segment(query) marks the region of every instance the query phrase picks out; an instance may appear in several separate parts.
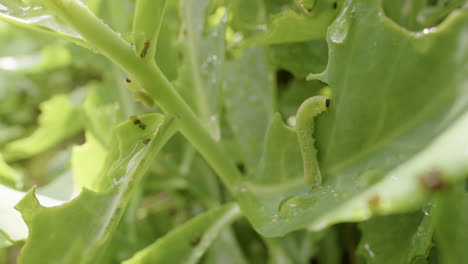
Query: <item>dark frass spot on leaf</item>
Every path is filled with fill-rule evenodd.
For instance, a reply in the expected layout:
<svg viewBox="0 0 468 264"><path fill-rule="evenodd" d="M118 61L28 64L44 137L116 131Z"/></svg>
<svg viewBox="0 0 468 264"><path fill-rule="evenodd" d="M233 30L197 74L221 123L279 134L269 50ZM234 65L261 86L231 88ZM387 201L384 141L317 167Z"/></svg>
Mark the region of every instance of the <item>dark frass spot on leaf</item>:
<svg viewBox="0 0 468 264"><path fill-rule="evenodd" d="M148 51L150 45L150 41L146 41L144 44L144 46L141 52L140 57L143 58L147 55L147 51Z"/></svg>
<svg viewBox="0 0 468 264"><path fill-rule="evenodd" d="M331 99L327 98L325 102L326 109L327 108L329 108L331 103Z"/></svg>
<svg viewBox="0 0 468 264"><path fill-rule="evenodd" d="M420 184L426 189L430 191L437 191L443 188L444 186L443 180L442 177L442 173L438 170L434 169L426 173L419 178Z"/></svg>
<svg viewBox="0 0 468 264"><path fill-rule="evenodd" d="M371 197L368 201L368 205L371 210L374 210L378 208L380 204L380 197L377 195L375 195Z"/></svg>
<svg viewBox="0 0 468 264"><path fill-rule="evenodd" d="M139 125L141 121L135 116L130 116L130 120L136 125Z"/></svg>
<svg viewBox="0 0 468 264"><path fill-rule="evenodd" d="M135 116L130 116L130 120L136 125L140 128L144 130L146 127L146 125L140 120Z"/></svg>
<svg viewBox="0 0 468 264"><path fill-rule="evenodd" d="M334 2L333 5L333 9L337 9L338 5L337 2Z"/></svg>
<svg viewBox="0 0 468 264"><path fill-rule="evenodd" d="M152 139L145 139L141 142L145 145L148 145L151 140Z"/></svg>
<svg viewBox="0 0 468 264"><path fill-rule="evenodd" d="M126 83L131 83L132 82L130 78L129 80L128 76L125 80Z"/></svg>
<svg viewBox="0 0 468 264"><path fill-rule="evenodd" d="M245 165L242 163L237 163L236 166L239 171L243 174L245 173Z"/></svg>
<svg viewBox="0 0 468 264"><path fill-rule="evenodd" d="M179 210L177 210L179 209L175 207L171 207L169 210L169 215L171 216L175 216L177 215Z"/></svg>
<svg viewBox="0 0 468 264"><path fill-rule="evenodd" d="M200 242L201 241L201 237L198 235L197 235L193 237L190 242L191 246L193 247L197 246Z"/></svg>

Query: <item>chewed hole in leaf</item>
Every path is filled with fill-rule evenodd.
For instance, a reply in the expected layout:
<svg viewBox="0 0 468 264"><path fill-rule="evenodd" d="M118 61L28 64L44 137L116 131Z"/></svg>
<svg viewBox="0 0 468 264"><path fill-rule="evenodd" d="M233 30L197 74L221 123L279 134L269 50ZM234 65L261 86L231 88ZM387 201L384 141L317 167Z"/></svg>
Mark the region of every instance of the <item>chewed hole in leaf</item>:
<svg viewBox="0 0 468 264"><path fill-rule="evenodd" d="M284 69L278 69L276 72L276 82L279 87L281 87L288 84L293 80L294 76L292 73Z"/></svg>

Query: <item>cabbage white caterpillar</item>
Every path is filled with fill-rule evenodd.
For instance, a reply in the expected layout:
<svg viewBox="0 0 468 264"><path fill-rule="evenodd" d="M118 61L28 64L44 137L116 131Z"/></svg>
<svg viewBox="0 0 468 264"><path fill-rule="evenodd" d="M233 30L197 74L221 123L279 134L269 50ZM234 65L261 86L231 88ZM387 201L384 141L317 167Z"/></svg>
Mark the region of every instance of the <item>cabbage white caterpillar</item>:
<svg viewBox="0 0 468 264"><path fill-rule="evenodd" d="M305 183L313 188L321 184L321 175L316 156L317 151L314 145L315 141L313 137L314 125L314 120L316 116L330 107L331 101L327 96L314 96L304 101L299 108L296 115L296 130L303 160Z"/></svg>

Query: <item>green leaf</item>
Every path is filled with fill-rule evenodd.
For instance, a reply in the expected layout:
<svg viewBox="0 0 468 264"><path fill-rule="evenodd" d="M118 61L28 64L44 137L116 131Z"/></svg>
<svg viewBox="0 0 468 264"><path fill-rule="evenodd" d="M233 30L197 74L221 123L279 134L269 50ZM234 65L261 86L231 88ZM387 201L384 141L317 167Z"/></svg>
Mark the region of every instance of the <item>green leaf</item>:
<svg viewBox="0 0 468 264"><path fill-rule="evenodd" d="M219 263L232 264L245 264L249 263L246 259L241 250L240 246L233 233L231 229L227 228L221 232L217 238L212 244L206 253L204 260L202 263L207 264L215 264Z"/></svg>
<svg viewBox="0 0 468 264"><path fill-rule="evenodd" d="M100 257L122 216L126 206L144 174L158 152L175 131L175 123L173 118L165 118L158 114L149 114L138 118L140 126L135 125L133 121L126 121L115 128L112 147L107 158L103 172L96 180L96 188L108 191L97 193L84 189L78 197L69 203L54 208L44 208L37 201L34 194L34 189L16 206L23 216L31 232L21 254L19 263L36 263L37 259L47 259L47 263L96 263ZM44 250L48 248L54 248L55 250Z"/></svg>
<svg viewBox="0 0 468 264"><path fill-rule="evenodd" d="M298 109L302 102L313 96L322 95L326 96L331 97L331 93L328 92L332 90L328 87L323 87L323 83L316 81L309 81L297 79L293 79L284 86L286 87L279 87L287 90L282 93L278 103L280 112L289 123L293 120L295 120L295 116Z"/></svg>
<svg viewBox="0 0 468 264"><path fill-rule="evenodd" d="M180 67L179 78L175 83L184 98L198 115L202 121L208 128L212 136L216 139L220 138L220 126L219 122L221 109L221 100L220 100L225 48L224 41L225 23L225 19L221 19L216 25L209 25L205 19L209 4L209 0L194 1L196 0L186 0L180 3L185 20L184 24L186 28L183 41L184 52L183 65Z"/></svg>
<svg viewBox="0 0 468 264"><path fill-rule="evenodd" d="M231 41L238 45L258 45L294 42L316 39L321 39L325 37L328 27L339 12L337 1L327 0L318 0L311 11L304 14L300 8L291 1L284 3L287 1L270 1L259 0L255 1L245 0L237 0L232 2L232 22L230 23L235 32Z"/></svg>
<svg viewBox="0 0 468 264"><path fill-rule="evenodd" d="M177 5L178 5L180 1L170 1L167 5L164 18L164 23L162 23L157 43L155 60L158 66L165 75L168 80L173 81L177 78L177 74L179 66L180 53L179 40L179 28L181 25L179 10Z"/></svg>
<svg viewBox="0 0 468 264"><path fill-rule="evenodd" d="M46 150L62 140L76 133L82 129L83 125L82 114L78 108L74 106L68 97L64 95L57 95L39 105L42 113L39 118L39 126L30 136L10 142L5 146L4 155L7 160L15 160L28 158L41 152Z"/></svg>
<svg viewBox="0 0 468 264"><path fill-rule="evenodd" d="M383 9L388 17L392 19L397 23L401 25L410 30L420 30L424 28L418 21L418 14L428 6L429 1L423 0L419 0L413 1L410 5L404 0L396 0L390 1L382 1Z"/></svg>
<svg viewBox="0 0 468 264"><path fill-rule="evenodd" d="M7 164L3 157L3 156L0 152L0 184L6 185L11 187L20 188L22 185L22 177L21 173L16 170Z"/></svg>
<svg viewBox="0 0 468 264"><path fill-rule="evenodd" d="M55 35L73 42L84 47L88 46L80 34L57 18L52 11L47 6L47 1L31 0L27 1L15 0L0 0L1 7L0 10L0 19L13 24L23 27Z"/></svg>
<svg viewBox="0 0 468 264"><path fill-rule="evenodd" d="M2 185L0 185L0 199L3 203L0 203L0 215L2 216L0 219L0 231L11 241L16 241L26 239L28 235L28 229L26 225L21 217L20 213L14 209L15 204L16 204L24 197L26 193L18 191ZM46 196L38 195L37 199L38 198L44 206L55 206L63 203L64 201L53 199Z"/></svg>
<svg viewBox="0 0 468 264"><path fill-rule="evenodd" d="M99 94L107 92L103 84L92 84L89 85L86 97L82 107L84 113L84 117L86 129L85 136L86 140L85 144L73 147L73 154L71 160L71 164L73 172L73 176L76 184L79 189L83 187L96 192L103 191L100 187L95 184L105 166L106 157L110 151L112 135L112 128L117 121L117 109L116 104L109 104L105 101L107 98L106 94Z"/></svg>
<svg viewBox="0 0 468 264"><path fill-rule="evenodd" d="M439 190L440 183L449 184L464 178L468 172L467 141L468 128L467 43L463 34L468 18L468 12L463 9L452 14L438 28L418 33L409 33L383 16L378 2L362 0L348 2L343 11L328 31L328 39L330 54L328 66L324 73L312 76L325 82L332 87L334 97L331 110L317 118L315 135L320 167L324 179L323 186L315 189L307 188L303 182L302 167L294 132L282 126L279 116L273 121L268 135L263 159L257 172L238 186L237 195L242 211L260 233L266 236L279 236L293 230L307 227L314 230L320 230L334 223L345 221L361 221L369 218L373 213L385 214L409 211L419 208L435 190ZM368 57L374 58L369 63Z"/></svg>
<svg viewBox="0 0 468 264"><path fill-rule="evenodd" d="M271 59L271 63L277 67L291 72L295 77L303 79L311 72L320 72L325 69L327 62L327 45L324 39L320 39L304 42L299 42L274 45L269 46L269 56Z"/></svg>
<svg viewBox="0 0 468 264"><path fill-rule="evenodd" d="M468 220L468 193L466 192L464 184L459 183L437 197L433 209L436 246L438 250L440 264L462 263L468 259L467 246L468 248L468 235L465 230Z"/></svg>
<svg viewBox="0 0 468 264"><path fill-rule="evenodd" d="M1 231L0 233L0 249L11 246L12 244Z"/></svg>
<svg viewBox="0 0 468 264"><path fill-rule="evenodd" d="M108 153L106 146L103 146L102 143L93 136L93 134L87 132L85 135L86 143L82 145L74 147L73 150L72 160L71 161L75 182L78 188L82 188L83 187L93 191L101 191L101 188L95 184L96 181L99 177L104 166L104 162Z"/></svg>
<svg viewBox="0 0 468 264"><path fill-rule="evenodd" d="M269 263L309 263L313 256L315 256L318 252L319 247L318 242L325 236L325 232L298 231L290 233L283 237L277 238L265 238L265 240L270 252L270 258Z"/></svg>
<svg viewBox="0 0 468 264"><path fill-rule="evenodd" d="M362 234L357 253L367 264L384 264L388 263L397 264L417 263L417 261L426 258L432 246L432 220L429 211L424 212L417 212L398 215L384 216L380 216L359 224Z"/></svg>
<svg viewBox="0 0 468 264"><path fill-rule="evenodd" d="M328 231L323 239L319 245L320 247L317 258L319 263L330 264L337 264L342 263L343 255L342 250L340 246L340 238L337 228L332 227Z"/></svg>
<svg viewBox="0 0 468 264"><path fill-rule="evenodd" d="M169 233L165 236L146 248L139 252L132 258L123 262L124 264L149 263L155 264L162 263L196 263L202 256L206 250L225 227L240 216L240 212L239 207L235 204L226 204L226 205L212 209L200 215L174 230Z"/></svg>
<svg viewBox="0 0 468 264"><path fill-rule="evenodd" d="M134 47L136 55L142 58L147 57L153 59L155 50L156 50L157 41L163 18L165 11L167 0L137 0L135 10L133 22Z"/></svg>
<svg viewBox="0 0 468 264"><path fill-rule="evenodd" d="M267 65L263 49L258 48L248 50L238 59L225 62L225 72L223 86L223 93L225 113L225 117L235 139L247 171L255 169L261 156L262 151L263 139L268 125L273 115L273 100L272 77L271 69Z"/></svg>
<svg viewBox="0 0 468 264"><path fill-rule="evenodd" d="M72 59L70 54L68 50L63 46L58 45L56 46L47 46L38 52L32 54L10 57L12 56L4 57L0 57L0 69L7 71L14 71L24 73L36 73L45 72L59 68L65 67L70 64Z"/></svg>

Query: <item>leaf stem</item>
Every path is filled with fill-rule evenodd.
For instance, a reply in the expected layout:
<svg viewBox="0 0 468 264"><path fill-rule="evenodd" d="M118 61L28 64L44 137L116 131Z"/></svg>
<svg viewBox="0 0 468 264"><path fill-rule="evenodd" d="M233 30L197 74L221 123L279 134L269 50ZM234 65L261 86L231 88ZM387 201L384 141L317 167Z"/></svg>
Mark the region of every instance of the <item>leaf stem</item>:
<svg viewBox="0 0 468 264"><path fill-rule="evenodd" d="M173 114L178 118L180 131L201 154L221 178L224 184L232 191L234 186L241 180L241 175L232 161L225 152L213 139L194 113L175 89L170 82L161 71L154 60L145 60L136 56L131 45L124 40L97 17L83 4L78 1L72 0L50 0L46 3L54 9L57 14L82 35L96 51L102 54L124 70L134 79L147 91L166 114Z"/></svg>

